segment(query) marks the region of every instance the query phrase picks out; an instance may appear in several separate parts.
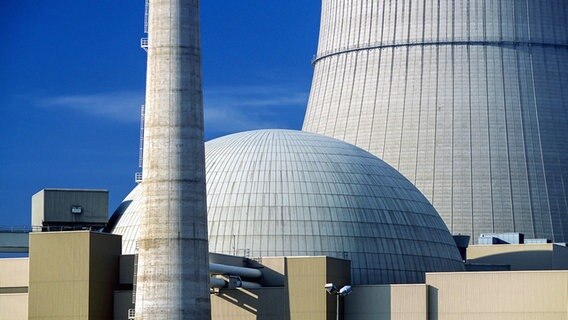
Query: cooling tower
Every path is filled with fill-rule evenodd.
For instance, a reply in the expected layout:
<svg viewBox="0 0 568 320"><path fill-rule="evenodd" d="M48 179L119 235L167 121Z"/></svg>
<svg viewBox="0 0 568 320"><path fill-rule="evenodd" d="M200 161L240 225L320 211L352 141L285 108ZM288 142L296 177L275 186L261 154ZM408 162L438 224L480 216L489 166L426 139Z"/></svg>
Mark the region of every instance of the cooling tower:
<svg viewBox="0 0 568 320"><path fill-rule="evenodd" d="M141 220L139 237L137 241L138 252L136 290L136 319L210 319L207 225L205 183L203 126L203 110L201 80L201 65L199 31L199 0L149 0L148 62L144 140Z"/></svg>
<svg viewBox="0 0 568 320"><path fill-rule="evenodd" d="M568 0L323 0L319 47L314 62L314 76L303 130L332 136L354 144L373 153L395 167L414 183L431 201L453 233L472 234L474 240L482 232L522 232L529 238L546 238L561 242L568 241L568 110Z"/></svg>

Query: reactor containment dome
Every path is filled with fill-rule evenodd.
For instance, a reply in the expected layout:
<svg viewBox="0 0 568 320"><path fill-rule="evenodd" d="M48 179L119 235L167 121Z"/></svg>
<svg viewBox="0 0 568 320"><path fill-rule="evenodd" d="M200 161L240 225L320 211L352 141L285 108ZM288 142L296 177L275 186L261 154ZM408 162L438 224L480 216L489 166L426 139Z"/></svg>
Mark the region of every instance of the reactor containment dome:
<svg viewBox="0 0 568 320"><path fill-rule="evenodd" d="M438 213L417 188L393 168L375 156L357 147L330 137L305 132L285 130L258 130L229 135L206 143L206 163L209 245L210 252L255 257L280 256L309 256L324 255L352 260L352 283L357 284L412 283L424 281L424 272L463 271L463 264L453 239ZM136 187L115 212L113 233L123 235L123 253L134 253L139 221L139 208L142 196L140 187Z"/></svg>

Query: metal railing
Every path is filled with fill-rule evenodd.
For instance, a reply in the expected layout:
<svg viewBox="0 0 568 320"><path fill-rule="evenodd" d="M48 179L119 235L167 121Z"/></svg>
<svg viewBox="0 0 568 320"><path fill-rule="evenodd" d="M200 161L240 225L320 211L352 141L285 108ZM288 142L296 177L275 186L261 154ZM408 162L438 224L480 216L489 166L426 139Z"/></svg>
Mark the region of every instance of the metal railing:
<svg viewBox="0 0 568 320"><path fill-rule="evenodd" d="M148 38L141 38L140 43L141 48L147 51L148 47Z"/></svg>
<svg viewBox="0 0 568 320"><path fill-rule="evenodd" d="M148 33L148 29L149 13L149 0L146 0L145 3L144 23L144 33Z"/></svg>
<svg viewBox="0 0 568 320"><path fill-rule="evenodd" d="M40 226L4 226L0 225L0 232L9 233L22 233L37 232L42 230L42 227Z"/></svg>
<svg viewBox="0 0 568 320"><path fill-rule="evenodd" d="M143 157L144 137L145 116L145 105L143 104L140 109L140 127L139 148L139 165L138 163L139 168L143 168Z"/></svg>
<svg viewBox="0 0 568 320"><path fill-rule="evenodd" d="M88 230L94 231L99 230L103 228L103 226L69 226L71 225L63 226L0 226L0 233L22 233L39 232L62 231Z"/></svg>

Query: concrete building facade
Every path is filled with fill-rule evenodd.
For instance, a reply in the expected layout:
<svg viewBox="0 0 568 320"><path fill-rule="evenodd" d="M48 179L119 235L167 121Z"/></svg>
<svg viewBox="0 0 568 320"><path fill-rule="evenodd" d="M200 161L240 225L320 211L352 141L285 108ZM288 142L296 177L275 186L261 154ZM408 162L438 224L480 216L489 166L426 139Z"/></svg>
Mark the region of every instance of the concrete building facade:
<svg viewBox="0 0 568 320"><path fill-rule="evenodd" d="M15 258L13 259L0 259L0 319L24 320L28 320L28 299L29 277L29 258Z"/></svg>
<svg viewBox="0 0 568 320"><path fill-rule="evenodd" d="M119 236L86 231L37 233L31 235L29 259L0 259L0 319L26 320L31 319L108 319L126 320L132 307L134 260L133 255L121 256L121 240ZM568 270L540 270L533 271L427 273L424 283L397 285L354 285L352 294L340 299L340 318L348 320L455 320L459 319L548 320L564 320L568 318ZM211 319L251 320L255 319L284 320L336 320L337 299L323 288L327 282L340 287L351 283L350 261L322 256L300 257L265 257L257 259L255 268L262 271L261 288L214 288L211 292ZM520 252L522 247L531 252L531 244L521 247L514 245L510 249ZM243 261L243 257L225 256L217 259ZM561 253L565 260L568 253Z"/></svg>
<svg viewBox="0 0 568 320"><path fill-rule="evenodd" d="M429 320L459 320L480 319L523 320L537 319L542 320L560 320L568 318L568 271L513 271L511 272L497 272L447 273L427 274L426 283L429 287Z"/></svg>
<svg viewBox="0 0 568 320"><path fill-rule="evenodd" d="M506 265L510 267L510 270L516 271L521 270L568 270L568 246L549 243L547 244L513 244L491 245L482 245L470 246L467 250L467 262L475 264Z"/></svg>
<svg viewBox="0 0 568 320"><path fill-rule="evenodd" d="M323 0L319 47L314 62L314 76L303 130L332 136L362 147L394 166L420 189L440 213L452 233L470 234L475 241L480 233L515 231L525 233L528 238L547 238L557 242L568 241L568 139L568 96L565 91L568 81L568 2L561 0L538 1L498 0L415 1L403 0Z"/></svg>
<svg viewBox="0 0 568 320"><path fill-rule="evenodd" d="M114 308L113 299L114 291L117 287L119 276L119 260L121 252L121 238L112 234L84 231L75 232L38 232L30 234L30 244L28 306L30 320L52 319L71 320L107 320L113 317Z"/></svg>

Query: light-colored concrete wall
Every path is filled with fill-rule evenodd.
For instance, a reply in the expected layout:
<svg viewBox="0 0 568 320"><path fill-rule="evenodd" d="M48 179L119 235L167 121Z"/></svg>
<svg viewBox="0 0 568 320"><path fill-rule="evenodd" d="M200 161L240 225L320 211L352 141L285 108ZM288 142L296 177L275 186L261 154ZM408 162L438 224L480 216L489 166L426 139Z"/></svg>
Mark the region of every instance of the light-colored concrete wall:
<svg viewBox="0 0 568 320"><path fill-rule="evenodd" d="M222 290L219 294L211 295L211 299L212 319L219 320L251 320L256 319L279 320L284 320L291 319L289 315L289 307L286 302L288 298L286 288L264 288L260 289L250 289Z"/></svg>
<svg viewBox="0 0 568 320"><path fill-rule="evenodd" d="M14 258L12 259L0 259L0 288L28 287L29 283L29 258Z"/></svg>
<svg viewBox="0 0 568 320"><path fill-rule="evenodd" d="M32 196L31 205L31 218L32 226L42 226L43 220L45 215L44 206L44 193L43 189Z"/></svg>
<svg viewBox="0 0 568 320"><path fill-rule="evenodd" d="M324 287L326 283L333 283L340 288L345 285L350 284L351 280L350 275L350 261L327 257L286 257L286 272L287 280L286 285L288 289L288 299L290 306L290 315L292 319L304 319L308 320L323 319L336 319L336 296L328 295ZM340 307L342 314L344 308Z"/></svg>
<svg viewBox="0 0 568 320"><path fill-rule="evenodd" d="M318 319L322 320L327 319L326 310L332 303L335 311L335 300L328 302L328 298L324 287L327 281L326 271L327 267L326 257L288 257L286 260L286 272L287 278L286 285L288 289L288 299L290 307L290 315L292 319Z"/></svg>
<svg viewBox="0 0 568 320"><path fill-rule="evenodd" d="M467 254L468 262L474 263L511 265L511 270L555 270L568 269L568 248L553 244L504 244L502 245L478 245L470 246L467 250Z"/></svg>
<svg viewBox="0 0 568 320"><path fill-rule="evenodd" d="M350 283L350 261L322 256L320 257L277 257L263 258L262 263L268 270L263 270L263 274L268 273L271 279L267 282L280 282L279 277L283 277L282 287L255 289L221 290L219 294L211 296L212 302L212 311L213 319L270 319L319 320L336 319L336 297L327 294L324 287L326 283L332 282L340 287Z"/></svg>
<svg viewBox="0 0 568 320"><path fill-rule="evenodd" d="M353 288L353 293L349 296L345 298L345 320L428 320L428 287L423 284L417 284L415 285L387 285L365 286L357 286Z"/></svg>
<svg viewBox="0 0 568 320"><path fill-rule="evenodd" d="M434 273L426 275L426 284L430 286L429 295L429 308L430 320L458 320L481 319L518 320L568 320L568 271L517 271L515 272L479 272L457 273Z"/></svg>
<svg viewBox="0 0 568 320"><path fill-rule="evenodd" d="M89 298L89 232L55 232L51 233L30 233L30 263L29 320L42 319L60 319L65 320L70 319L87 320L89 310L88 306Z"/></svg>
<svg viewBox="0 0 568 320"><path fill-rule="evenodd" d="M0 259L0 319L21 320L28 320L28 301L29 267L28 258L11 258L9 259Z"/></svg>
<svg viewBox="0 0 568 320"><path fill-rule="evenodd" d="M428 320L428 286L419 284L417 285L395 285L391 286L391 320Z"/></svg>
<svg viewBox="0 0 568 320"><path fill-rule="evenodd" d="M12 294L0 294L0 319L13 320L28 320L28 293L14 293Z"/></svg>
<svg viewBox="0 0 568 320"><path fill-rule="evenodd" d="M121 251L121 241L120 236L84 231L58 232L34 233L30 234L29 289L29 319L63 319L106 320L111 318L113 314L113 291L118 282L118 262Z"/></svg>
<svg viewBox="0 0 568 320"><path fill-rule="evenodd" d="M265 267L262 271L263 275L261 280L265 285L270 286L284 286L285 284L286 260L282 257L270 257L266 258L262 257L261 264Z"/></svg>

